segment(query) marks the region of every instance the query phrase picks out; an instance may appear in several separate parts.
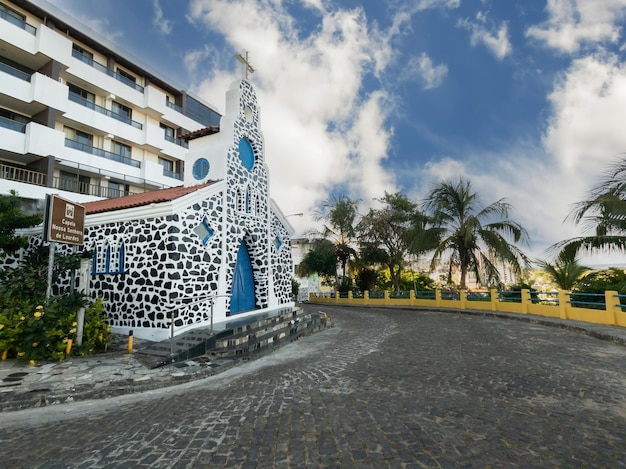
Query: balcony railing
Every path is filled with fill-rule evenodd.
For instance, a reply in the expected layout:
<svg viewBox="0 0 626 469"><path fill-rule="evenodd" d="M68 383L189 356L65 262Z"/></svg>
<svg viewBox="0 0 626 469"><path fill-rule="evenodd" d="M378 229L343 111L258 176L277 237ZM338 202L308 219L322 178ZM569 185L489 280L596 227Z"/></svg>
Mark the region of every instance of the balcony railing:
<svg viewBox="0 0 626 469"><path fill-rule="evenodd" d="M76 171L76 179L72 179L67 177L56 177L52 178L52 188L77 193L99 197L108 198L115 198L140 193L135 191L127 191L117 188L113 188L85 182L79 180L79 174L83 174L83 170L88 172L85 174L95 174L96 181L100 181L102 177L119 179L124 185L129 183L143 186L145 192L165 187L163 185L151 182L146 180L134 178L130 178L126 175L102 170L98 168L91 168L86 170L83 168L88 168L69 161L61 161L65 170L72 168ZM0 179L8 180L45 187L47 186L48 179L46 174L21 167L0 164ZM89 173L93 171L96 173Z"/></svg>
<svg viewBox="0 0 626 469"><path fill-rule="evenodd" d="M9 119L8 118L0 117L0 127L2 127L22 133L25 133L26 129L26 124Z"/></svg>
<svg viewBox="0 0 626 469"><path fill-rule="evenodd" d="M17 78L30 82L31 74L27 73L23 71L13 67L1 61L0 62L0 71L4 72Z"/></svg>
<svg viewBox="0 0 626 469"><path fill-rule="evenodd" d="M122 190L118 188L114 188L91 184L73 179L56 177L53 179L54 183L54 187L60 190L105 198L116 198L136 194L136 192Z"/></svg>
<svg viewBox="0 0 626 469"><path fill-rule="evenodd" d="M0 10L0 18L1 18L33 35L36 35L36 28L22 20L12 15L11 15L4 11Z"/></svg>
<svg viewBox="0 0 626 469"><path fill-rule="evenodd" d="M131 80L119 74L114 71L107 68L107 67L96 62L93 59L82 54L73 48L72 53L73 57L91 66L99 71L104 73L112 77L130 87L142 93L144 92L144 87L137 84Z"/></svg>
<svg viewBox="0 0 626 469"><path fill-rule="evenodd" d="M0 164L0 178L13 181L22 182L42 186L46 186L47 177L46 174L30 170L23 168Z"/></svg>
<svg viewBox="0 0 626 469"><path fill-rule="evenodd" d="M125 123L133 127L141 130L143 127L141 123L134 121L123 115L114 112L96 104L90 101L75 93L70 91L68 97L70 101L75 102L84 106L97 112Z"/></svg>
<svg viewBox="0 0 626 469"><path fill-rule="evenodd" d="M182 180L182 175L178 173L165 169L163 169L163 175L167 177L173 178L178 180Z"/></svg>
<svg viewBox="0 0 626 469"><path fill-rule="evenodd" d="M183 110L181 106L179 106L172 102L168 99L166 99L166 104L169 108L173 109L182 114L183 112Z"/></svg>
<svg viewBox="0 0 626 469"><path fill-rule="evenodd" d="M111 160L126 164L138 168L140 167L140 162L128 157L123 155L110 152L85 144L69 139L65 139L65 146L75 149Z"/></svg>
<svg viewBox="0 0 626 469"><path fill-rule="evenodd" d="M189 147L187 142L183 140L172 137L166 134L165 137L166 140L170 142L180 146L186 149Z"/></svg>

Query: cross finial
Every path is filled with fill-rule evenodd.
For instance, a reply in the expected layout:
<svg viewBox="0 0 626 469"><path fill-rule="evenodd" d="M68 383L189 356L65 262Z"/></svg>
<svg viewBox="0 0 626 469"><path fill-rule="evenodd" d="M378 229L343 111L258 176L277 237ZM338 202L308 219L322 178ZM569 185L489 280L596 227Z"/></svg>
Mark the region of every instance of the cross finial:
<svg viewBox="0 0 626 469"><path fill-rule="evenodd" d="M248 79L248 75L255 72L253 68L250 64L249 59L249 55L248 51L245 51L245 57L241 54L237 54L236 57L238 61L242 64L242 78L246 80Z"/></svg>

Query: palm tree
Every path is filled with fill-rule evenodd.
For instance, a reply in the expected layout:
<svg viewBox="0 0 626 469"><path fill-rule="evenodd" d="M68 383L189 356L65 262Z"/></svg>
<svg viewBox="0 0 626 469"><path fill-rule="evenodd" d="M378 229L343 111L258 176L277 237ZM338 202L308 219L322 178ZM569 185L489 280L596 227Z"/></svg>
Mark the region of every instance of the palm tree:
<svg viewBox="0 0 626 469"><path fill-rule="evenodd" d="M569 250L565 250L560 252L553 264L543 260L538 260L537 263L560 289L567 290L572 290L578 283L581 280L593 270L580 264L575 252Z"/></svg>
<svg viewBox="0 0 626 469"><path fill-rule="evenodd" d="M551 248L572 250L576 253L581 251L589 253L602 250L626 251L626 157L611 165L601 181L591 190L589 199L576 204L574 211L568 216L577 224L582 224L584 228L592 230L595 234L573 238L556 244Z"/></svg>
<svg viewBox="0 0 626 469"><path fill-rule="evenodd" d="M503 198L483 208L478 207L478 194L472 190L470 181L459 178L458 182L442 181L432 189L425 200L424 209L431 219L434 227L428 230L431 240L437 241L430 266L432 270L445 253L449 253L451 264L460 267L460 288L465 290L467 272L474 272L479 283L491 283L500 281L500 274L496 265L497 261L509 264L518 275L529 263L527 256L516 246L510 242L528 242L528 234L520 224L508 218L508 214L511 207Z"/></svg>
<svg viewBox="0 0 626 469"><path fill-rule="evenodd" d="M356 253L353 247L356 241L356 227L358 215L357 202L352 200L347 196L344 195L336 197L332 197L324 201L320 209L313 212L313 219L316 221L323 221L323 228L315 234L332 242L335 246L336 255L341 267L343 278L346 274L346 266L348 262Z"/></svg>

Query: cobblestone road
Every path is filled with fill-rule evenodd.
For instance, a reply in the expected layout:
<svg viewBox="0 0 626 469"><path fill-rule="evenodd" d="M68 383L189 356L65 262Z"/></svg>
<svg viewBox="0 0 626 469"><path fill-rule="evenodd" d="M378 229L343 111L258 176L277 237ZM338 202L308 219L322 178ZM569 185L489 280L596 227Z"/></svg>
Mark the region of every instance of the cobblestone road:
<svg viewBox="0 0 626 469"><path fill-rule="evenodd" d="M0 427L0 467L147 467L340 468L505 467L626 467L626 348L570 331L513 320L444 313L344 309L324 306L337 326L284 347L261 359L243 365L240 376L219 375L198 383L199 387L173 391L169 397L124 404L108 400L75 419L31 421Z"/></svg>

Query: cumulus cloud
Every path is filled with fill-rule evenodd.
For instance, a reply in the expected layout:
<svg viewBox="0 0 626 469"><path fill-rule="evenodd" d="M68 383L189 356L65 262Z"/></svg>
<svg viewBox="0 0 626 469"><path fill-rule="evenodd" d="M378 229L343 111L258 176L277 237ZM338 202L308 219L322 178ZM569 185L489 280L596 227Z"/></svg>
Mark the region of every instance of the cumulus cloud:
<svg viewBox="0 0 626 469"><path fill-rule="evenodd" d="M480 44L484 45L498 60L502 60L512 52L512 46L509 38L508 27L507 23L503 21L498 27L487 18L487 14L483 12L478 12L474 20L466 19L458 21L458 26L471 32L470 40L471 46L476 46Z"/></svg>
<svg viewBox="0 0 626 469"><path fill-rule="evenodd" d="M393 175L384 164L389 152L393 130L387 125L387 118L393 110L392 100L382 88L370 90L364 95L364 79L374 77L388 66L393 57L390 41L394 34L393 30L382 31L374 24L369 24L361 8L324 10L322 2L310 0L306 3L317 17L317 26L304 34L280 2L210 0L192 0L186 17L193 22L219 32L232 48L225 60L224 54L207 47L189 52L185 61L190 72L199 79L194 85L194 90L210 101L216 102L215 89L223 93L225 81L241 77L237 69L233 70L232 51L249 51L251 61L256 71L251 78L260 100L267 159L272 175L272 194L286 213L306 212L338 186L344 188L353 197L368 203L373 198L397 190ZM445 76L445 66L434 66L427 56L423 56L420 72L428 86L433 87ZM421 1L419 7L459 5L457 1L430 1ZM310 219L293 219L294 225L310 226Z"/></svg>
<svg viewBox="0 0 626 469"><path fill-rule="evenodd" d="M598 173L598 169L604 167L626 151L626 116L623 110L626 106L626 67L615 55L605 54L598 54L576 59L558 81L549 98L552 108L552 114L544 138L545 147L555 156L561 168L590 176Z"/></svg>
<svg viewBox="0 0 626 469"><path fill-rule="evenodd" d="M419 57L412 57L409 61L400 78L406 81L416 79L422 81L424 89L432 89L441 85L448 73L448 67L444 64L434 65L431 59L426 53L422 53Z"/></svg>
<svg viewBox="0 0 626 469"><path fill-rule="evenodd" d="M584 43L599 43L603 42L616 43L619 39L621 32L621 28L618 24L623 20L626 13L626 0L548 0L546 8L548 19L540 25L531 26L527 31L526 35L543 43L547 46L564 53L576 53Z"/></svg>
<svg viewBox="0 0 626 469"><path fill-rule="evenodd" d="M173 26L172 22L164 17L163 11L160 5L159 0L153 0L154 14L153 22L154 26L164 34L168 35L171 33Z"/></svg>

